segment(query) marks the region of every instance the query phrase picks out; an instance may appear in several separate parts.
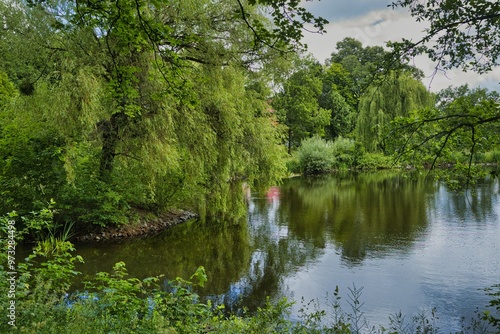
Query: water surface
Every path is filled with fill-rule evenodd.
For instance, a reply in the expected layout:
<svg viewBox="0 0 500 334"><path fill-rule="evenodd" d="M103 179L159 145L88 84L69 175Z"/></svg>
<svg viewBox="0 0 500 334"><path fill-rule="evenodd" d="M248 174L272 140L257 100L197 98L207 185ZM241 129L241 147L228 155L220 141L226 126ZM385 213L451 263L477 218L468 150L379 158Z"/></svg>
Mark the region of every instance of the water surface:
<svg viewBox="0 0 500 334"><path fill-rule="evenodd" d="M338 286L346 309L348 288L362 288L363 311L371 325L387 324L388 316L400 310L409 316L423 310L428 312L435 307L438 313L437 325L445 332L460 330L460 319L474 317L474 310L486 306L488 299L481 289L500 282L500 193L498 181L487 180L471 191L459 193L449 191L444 185L393 173L334 175L310 178L300 177L286 180L282 186L272 188L265 194L252 193L247 200L248 210L247 217L236 223L220 222L204 223L196 221L177 226L151 238L109 244L76 245L86 262L80 270L87 276L99 271L109 271L115 262L124 261L131 275L140 278L157 275L188 278L200 265L205 267L209 278L206 288L200 291L201 295L226 304L228 308L238 312L244 306L251 310L264 304L267 295L275 300L284 296L297 301L292 316L297 317L302 296L306 301L318 299L319 306L329 308L324 297Z"/></svg>

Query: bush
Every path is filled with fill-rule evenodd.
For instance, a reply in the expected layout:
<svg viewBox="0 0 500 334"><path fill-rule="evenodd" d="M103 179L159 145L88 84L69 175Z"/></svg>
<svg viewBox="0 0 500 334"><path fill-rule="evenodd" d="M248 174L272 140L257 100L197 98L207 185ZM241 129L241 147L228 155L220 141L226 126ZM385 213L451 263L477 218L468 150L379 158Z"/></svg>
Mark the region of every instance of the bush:
<svg viewBox="0 0 500 334"><path fill-rule="evenodd" d="M476 154L479 156L478 159L479 161L487 163L496 163L496 164L500 163L500 150L495 150L491 151L483 153L479 154L481 153Z"/></svg>
<svg viewBox="0 0 500 334"><path fill-rule="evenodd" d="M294 156L290 157L286 161L286 165L288 172L294 174L298 174L301 172L299 163L298 159L295 154Z"/></svg>
<svg viewBox="0 0 500 334"><path fill-rule="evenodd" d="M319 137L314 137L303 140L297 152L297 156L300 171L306 174L317 174L331 170L334 163L332 145Z"/></svg>
<svg viewBox="0 0 500 334"><path fill-rule="evenodd" d="M367 170L376 169L388 169L392 168L393 164L393 160L391 157L383 155L382 153L365 153L360 159L358 163L358 168Z"/></svg>
<svg viewBox="0 0 500 334"><path fill-rule="evenodd" d="M333 155L335 159L335 167L340 169L353 168L357 166L360 160L364 153L364 149L361 144L354 141L356 140L340 137L338 137L332 144Z"/></svg>
<svg viewBox="0 0 500 334"><path fill-rule="evenodd" d="M38 125L37 131L29 128L27 120L24 124L17 124L13 122L4 126L0 131L0 154L3 158L0 162L0 184L3 200L0 207L2 213L14 210L22 214L41 209L53 198L57 198L63 185L66 181L66 174L64 169L63 152L64 140L47 124Z"/></svg>

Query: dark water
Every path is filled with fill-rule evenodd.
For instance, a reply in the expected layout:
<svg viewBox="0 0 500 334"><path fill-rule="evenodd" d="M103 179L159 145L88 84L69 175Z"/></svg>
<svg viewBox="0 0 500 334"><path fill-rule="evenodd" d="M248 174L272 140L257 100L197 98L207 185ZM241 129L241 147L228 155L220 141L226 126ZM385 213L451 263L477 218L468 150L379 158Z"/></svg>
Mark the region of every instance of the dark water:
<svg viewBox="0 0 500 334"><path fill-rule="evenodd" d="M387 324L389 315L401 310L408 316L437 307L437 325L445 332L460 330L460 317L471 319L477 307L483 308L489 300L481 289L500 282L500 191L498 181L488 180L466 194L450 192L444 185L407 178L400 174L366 174L287 179L281 187L272 188L265 195L251 194L248 199L248 215L238 223L214 222L209 224L196 221L177 226L151 238L104 245L77 245L78 252L84 257L86 263L80 270L87 276L99 271L109 271L115 262L124 261L131 275L140 278L158 275L189 278L198 266L204 266L210 280L200 294L227 305L228 309L237 310L244 306L251 310L264 304L267 295L276 300L283 296L296 300L292 316L297 317L302 296L306 301L317 299L320 306L329 309L325 297L339 287L344 307L349 311L347 301L348 288L363 287L361 299L365 304L362 309L371 325Z"/></svg>

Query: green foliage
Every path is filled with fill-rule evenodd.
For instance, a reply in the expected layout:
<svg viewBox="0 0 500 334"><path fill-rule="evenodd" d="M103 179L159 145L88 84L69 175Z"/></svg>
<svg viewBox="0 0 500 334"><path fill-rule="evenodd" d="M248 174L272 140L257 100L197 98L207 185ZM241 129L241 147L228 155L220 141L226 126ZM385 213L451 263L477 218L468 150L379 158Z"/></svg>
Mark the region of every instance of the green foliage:
<svg viewBox="0 0 500 334"><path fill-rule="evenodd" d="M354 128L356 115L353 111L352 107L349 106L344 98L340 94L340 93L332 89L324 102L327 105L322 105L323 108L327 110L331 110L331 113L329 125L326 126L326 135L330 138L336 138L340 136L344 136L350 134Z"/></svg>
<svg viewBox="0 0 500 334"><path fill-rule="evenodd" d="M0 72L0 112L4 107L10 100L15 94L15 90L14 86L9 80L7 74L1 71Z"/></svg>
<svg viewBox="0 0 500 334"><path fill-rule="evenodd" d="M488 306L491 308L494 308L495 311L489 311L491 310L484 311L482 319L487 321L495 328L500 328L500 283L485 290L488 296L492 297L491 298Z"/></svg>
<svg viewBox="0 0 500 334"><path fill-rule="evenodd" d="M392 125L392 129L387 138L387 144L396 151L399 159L417 166L424 164L432 169L434 166L451 164L455 166L455 176L464 176L461 181L457 179L459 183L466 183L477 178L473 175L478 171L473 168L474 158L478 153L484 155L489 151L494 151L500 138L498 134L498 105L499 97L496 92L489 92L482 88L470 89L466 86L446 89L439 93L436 107L415 110L406 117L396 118ZM391 135L395 133L399 134L397 136Z"/></svg>
<svg viewBox="0 0 500 334"><path fill-rule="evenodd" d="M296 70L284 84L282 91L273 98L272 104L278 116L278 121L282 124L286 125L287 131L286 139L289 153L291 152L292 147L298 147L301 141L314 135L323 135L325 125L329 124L331 111L321 107L319 103L319 99L322 93L322 67L316 62L310 59L304 59L298 61Z"/></svg>
<svg viewBox="0 0 500 334"><path fill-rule="evenodd" d="M299 161L296 154L294 154L287 159L286 164L287 169L289 173L294 174L299 174L301 173Z"/></svg>
<svg viewBox="0 0 500 334"><path fill-rule="evenodd" d="M320 17L315 17L303 7L301 5L300 1L292 0L282 0L278 1L268 0L248 0L250 5L260 4L268 7L274 23L274 29L270 29L264 26L261 22L254 19L252 22L254 27L251 28L255 35L255 45L263 44L270 47L284 45L288 46L288 51L303 47L301 40L303 36L303 29L304 25L311 25L318 33L322 33L326 32L324 28L328 21ZM242 1L238 0L242 10L242 15L247 22L242 5Z"/></svg>
<svg viewBox="0 0 500 334"><path fill-rule="evenodd" d="M332 53L326 64L330 66L330 73L335 72L340 73L339 70L348 72L348 76L342 75L344 84L339 85L344 91L349 93L343 95L352 107L356 109L360 98L364 93L369 85L373 82L382 71L386 70L384 62L389 53L379 46L371 46L363 47L361 42L351 37L347 37L340 41L336 45L336 51Z"/></svg>
<svg viewBox="0 0 500 334"><path fill-rule="evenodd" d="M366 94L361 98L359 106L359 114L355 130L357 140L361 142L368 152L375 152L385 150L384 138L386 134L386 129L394 118L407 116L410 112L430 106L433 102L433 98L420 81L405 73L401 74L393 73L380 85L370 87Z"/></svg>
<svg viewBox="0 0 500 334"><path fill-rule="evenodd" d="M490 71L499 65L496 61L500 54L500 47L497 42L496 37L499 33L500 4L495 1L484 0L468 1L464 0L448 1L431 0L423 4L416 0L399 0L392 3L392 7L407 8L412 16L418 21L428 21L429 26L424 37L417 41L404 39L400 42L389 43L403 59L408 60L419 54L427 54L436 64L436 70L444 70L452 68L461 68L465 70L471 70L481 73Z"/></svg>
<svg viewBox="0 0 500 334"><path fill-rule="evenodd" d="M394 165L394 159L381 153L365 153L359 158L358 163L358 168L363 170L386 169L391 169Z"/></svg>
<svg viewBox="0 0 500 334"><path fill-rule="evenodd" d="M392 3L393 8L407 8L412 16L418 21L427 22L429 27L424 37L416 41L405 39L399 42L388 43L399 58L405 61L422 54L428 55L436 64L435 72L456 68L481 74L494 70L499 65L496 61L500 52L500 48L492 36L498 36L500 3L485 0L471 1L428 1L425 5L413 0L399 0ZM429 166L434 167L439 159L447 159L450 152L460 151L469 157L469 166L472 166L474 153L486 151L485 146L498 145L499 141L498 135L498 98L484 101L484 92L479 89L469 91L467 86L450 88L441 93L441 97L448 97L436 106L439 111L435 110L422 112L411 121L399 123L408 136L403 141L399 154L404 154L411 150L417 153L416 161L421 160L416 151L427 150L431 152ZM483 96L482 103L476 98ZM468 179L472 179L471 175L468 171Z"/></svg>
<svg viewBox="0 0 500 334"><path fill-rule="evenodd" d="M14 1L0 4L3 14L4 29L0 41L0 50L6 53L0 64L21 91L21 95L9 103L0 120L0 154L5 157L0 166L1 192L6 199L0 208L5 212L12 210L27 212L43 207L52 197L57 203L57 221L75 221L75 228L90 229L95 225L112 225L128 223L132 209L143 209L159 213L178 206L214 215L233 210L227 189L244 180L253 186L264 187L279 180L285 174L284 153L275 118L268 105L272 67L284 61L279 52L297 47L293 41L301 35L300 23L279 20L283 13L276 11L270 15L276 20L276 28L259 11L261 4L276 10L285 6L306 22L315 23L320 30L324 21L315 19L295 2L216 2L206 0L143 2L122 0L106 3L54 1ZM1 92L12 89L2 74ZM34 50L26 52L27 42L34 46Z"/></svg>
<svg viewBox="0 0 500 334"><path fill-rule="evenodd" d="M90 178L85 180L81 180L73 186L69 186L65 187L65 191L61 198L62 203L58 206L60 209L58 217L59 220L74 221L78 222L77 228L85 230L92 229L93 225L104 226L122 225L129 222L128 214L130 207L129 203L125 200L124 195L116 190L117 187L103 182L97 178L93 179Z"/></svg>
<svg viewBox="0 0 500 334"><path fill-rule="evenodd" d="M304 140L299 148L292 157L288 159L287 164L288 172L293 173L315 174L333 170L362 169L362 170L385 169L393 168L394 163L393 158L380 153L366 153L363 146L361 144L350 138L339 137L332 142L317 137L313 137Z"/></svg>
<svg viewBox="0 0 500 334"><path fill-rule="evenodd" d="M355 167L358 165L360 159L364 153L360 145L352 139L348 138L338 137L332 144L332 150L335 161L334 166L337 168L343 169Z"/></svg>
<svg viewBox="0 0 500 334"><path fill-rule="evenodd" d="M296 154L299 164L300 171L306 174L315 174L325 172L331 170L334 162L332 145L319 137L314 137L303 140Z"/></svg>
<svg viewBox="0 0 500 334"><path fill-rule="evenodd" d="M326 68L324 81L323 92L323 98L327 97L330 91L338 91L345 100L348 105L354 109L357 109L357 104L359 97L354 90L355 84L353 81L352 73L347 70L341 63L334 62Z"/></svg>
<svg viewBox="0 0 500 334"><path fill-rule="evenodd" d="M482 153L482 152L475 153L478 155L478 161L481 162L491 163L500 164L500 150L498 149L496 150L490 151Z"/></svg>
<svg viewBox="0 0 500 334"><path fill-rule="evenodd" d="M0 116L0 154L3 158L0 162L0 188L4 199L0 205L0 209L3 213L14 209L22 214L45 207L51 198L57 198L66 177L62 158L64 154L64 140L52 126L42 121L36 121L35 117L5 111Z"/></svg>

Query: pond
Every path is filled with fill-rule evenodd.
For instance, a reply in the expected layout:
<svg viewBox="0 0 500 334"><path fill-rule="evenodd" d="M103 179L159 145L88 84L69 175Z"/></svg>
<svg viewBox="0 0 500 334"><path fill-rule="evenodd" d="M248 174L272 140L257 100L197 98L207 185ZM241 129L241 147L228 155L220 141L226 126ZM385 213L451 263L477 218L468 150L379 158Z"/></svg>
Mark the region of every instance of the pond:
<svg viewBox="0 0 500 334"><path fill-rule="evenodd" d="M101 271L110 271L114 263L124 260L131 275L140 278L158 275L189 278L199 265L205 267L209 281L199 295L227 305L228 310L238 311L245 307L251 310L264 304L267 295L273 300L285 297L298 302L292 307L292 317L297 318L303 297L306 302L316 298L319 306L329 311L326 298L338 285L343 307L349 312L348 290L363 288L361 298L365 319L373 326L388 324L388 315L401 311L409 317L422 310L430 313L433 308L437 308L436 324L445 332L461 330L461 316L467 320L475 316L476 307L483 308L489 300L482 289L500 282L500 192L498 180L486 180L473 189L462 193L450 191L445 185L397 173L365 173L313 177L299 177L288 179L279 187L273 187L265 195L249 193L247 217L238 223L219 222L205 223L194 221L176 226L150 238L107 244L77 245L78 253L84 257L86 264L79 269L86 276Z"/></svg>

